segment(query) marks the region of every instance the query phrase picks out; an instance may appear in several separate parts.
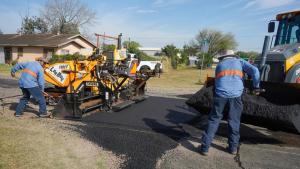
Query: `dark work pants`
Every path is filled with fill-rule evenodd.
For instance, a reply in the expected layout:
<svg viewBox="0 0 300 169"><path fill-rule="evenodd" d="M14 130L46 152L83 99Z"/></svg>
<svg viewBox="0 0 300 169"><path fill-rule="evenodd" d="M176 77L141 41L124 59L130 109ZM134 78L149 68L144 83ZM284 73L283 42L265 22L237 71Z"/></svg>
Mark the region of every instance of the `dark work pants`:
<svg viewBox="0 0 300 169"><path fill-rule="evenodd" d="M241 97L231 98L224 98L216 96L215 95L212 110L209 115L208 122L207 126L202 136L202 140L201 151L206 152L208 152L208 150L214 137L216 132L217 132L219 125L220 122L223 116L223 111L225 107L226 104L229 104L228 125L229 132L228 141L229 147L229 151L236 151L239 144L240 134L239 135L240 125L240 121L241 115L243 108Z"/></svg>
<svg viewBox="0 0 300 169"><path fill-rule="evenodd" d="M38 87L35 87L31 88L21 88L23 95L23 97L21 98L19 103L16 109L16 115L21 115L28 102L30 98L30 96L34 96L32 97L38 102L39 106L39 114L46 114L46 102L43 94L40 88Z"/></svg>

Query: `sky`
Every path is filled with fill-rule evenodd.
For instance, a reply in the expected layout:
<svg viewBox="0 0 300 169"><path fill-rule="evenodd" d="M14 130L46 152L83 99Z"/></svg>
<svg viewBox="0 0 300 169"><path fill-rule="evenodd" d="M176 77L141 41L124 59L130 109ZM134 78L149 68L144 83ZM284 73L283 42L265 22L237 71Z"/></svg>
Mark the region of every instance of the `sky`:
<svg viewBox="0 0 300 169"><path fill-rule="evenodd" d="M115 36L122 32L124 40L130 39L138 42L144 47L162 47L168 44L173 44L180 48L194 39L198 32L206 28L211 29L219 30L225 33L230 32L234 35L238 45L236 50L249 51L261 51L264 37L267 33L267 25L269 21L275 19L277 13L300 9L300 0L84 0L80 1L86 4L91 10L96 12L96 17L95 21L92 25L86 26L81 31L92 37L95 32ZM21 25L21 17L27 14L37 16L47 0L1 0L0 5L0 30L5 33L16 33Z"/></svg>

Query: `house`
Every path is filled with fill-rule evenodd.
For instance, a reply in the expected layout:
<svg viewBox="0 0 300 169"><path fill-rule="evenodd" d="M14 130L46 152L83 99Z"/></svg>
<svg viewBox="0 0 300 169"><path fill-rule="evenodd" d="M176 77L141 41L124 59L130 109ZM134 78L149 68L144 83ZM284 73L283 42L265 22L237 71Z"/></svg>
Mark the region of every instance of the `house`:
<svg viewBox="0 0 300 169"><path fill-rule="evenodd" d="M161 48L157 48L143 47L139 47L139 50L150 56L156 56L160 54L161 52Z"/></svg>
<svg viewBox="0 0 300 169"><path fill-rule="evenodd" d="M35 58L40 57L51 58L53 54L61 55L66 54L71 54L78 53L87 56L91 55L96 46L91 42L79 34L33 34L29 35L11 34L4 34L0 36L0 63L10 63L15 60L21 62L34 60Z"/></svg>
<svg viewBox="0 0 300 169"><path fill-rule="evenodd" d="M199 61L198 57L196 56L189 56L189 64L188 64L190 67L197 66Z"/></svg>

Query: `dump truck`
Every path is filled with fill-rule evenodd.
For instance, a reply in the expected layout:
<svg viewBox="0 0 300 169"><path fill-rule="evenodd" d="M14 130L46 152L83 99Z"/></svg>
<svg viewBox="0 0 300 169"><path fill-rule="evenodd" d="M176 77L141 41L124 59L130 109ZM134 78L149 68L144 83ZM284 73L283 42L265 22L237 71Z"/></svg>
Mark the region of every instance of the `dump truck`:
<svg viewBox="0 0 300 169"><path fill-rule="evenodd" d="M100 52L100 50L95 50L94 54L86 59L82 60L76 60L60 61L51 64L49 63L44 65L45 79L48 85L45 89L45 96L48 104L54 106L52 113L53 118L68 119L80 119L87 113L95 110L98 111L115 111L120 110L134 103L139 102L145 99L145 88L146 82L150 77L154 77L160 70L148 71L136 71L139 63L138 59L127 57L126 50L121 47L121 34L117 38L118 42L117 48L113 51Z"/></svg>
<svg viewBox="0 0 300 169"><path fill-rule="evenodd" d="M293 128L300 133L300 10L277 14L276 20L269 21L268 32L273 34L277 21L277 33L273 36L265 36L265 39L262 54L255 60L254 65L259 68L261 77L261 88L266 91L258 96L251 95L251 77L246 78L244 82L245 90L243 97L244 107L243 114L249 115L256 118L257 121L263 120L268 121L272 121L274 125L280 124L280 128ZM198 92L189 99L186 103L195 108L202 113L208 113L211 108L213 100L213 93L214 77L208 77L205 86Z"/></svg>

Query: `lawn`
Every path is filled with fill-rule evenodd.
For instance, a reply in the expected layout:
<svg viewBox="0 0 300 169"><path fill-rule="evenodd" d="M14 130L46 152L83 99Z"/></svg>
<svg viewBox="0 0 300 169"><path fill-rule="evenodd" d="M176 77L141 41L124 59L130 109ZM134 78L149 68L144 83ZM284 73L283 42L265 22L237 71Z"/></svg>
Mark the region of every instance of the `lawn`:
<svg viewBox="0 0 300 169"><path fill-rule="evenodd" d="M162 73L160 77L151 78L148 82L148 87L150 88L171 89L182 89L180 90L189 89L199 89L203 83L204 82L205 82L207 76L213 76L214 72L214 70L212 69L202 70L201 77L200 76L200 69L194 68L182 68L177 70L169 69Z"/></svg>
<svg viewBox="0 0 300 169"><path fill-rule="evenodd" d="M103 158L102 153L100 153L99 148L84 140L78 135L73 132L61 129L53 120L25 119L18 119L4 116L0 116L0 169L35 169L42 168L46 169L83 168L109 168Z"/></svg>
<svg viewBox="0 0 300 169"><path fill-rule="evenodd" d="M5 64L0 64L0 73L6 74L9 73L12 67L11 65Z"/></svg>

